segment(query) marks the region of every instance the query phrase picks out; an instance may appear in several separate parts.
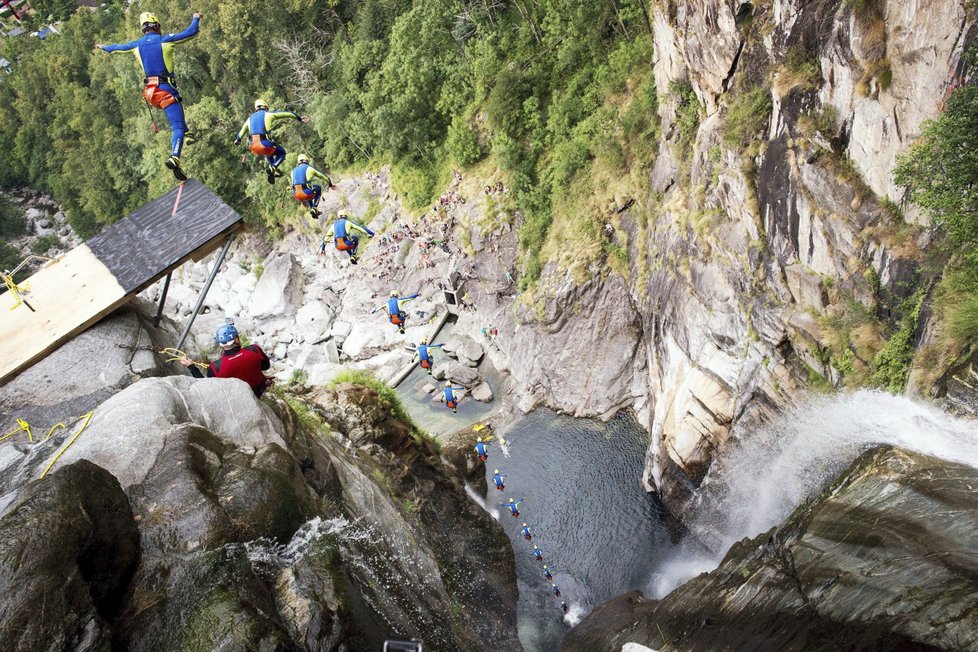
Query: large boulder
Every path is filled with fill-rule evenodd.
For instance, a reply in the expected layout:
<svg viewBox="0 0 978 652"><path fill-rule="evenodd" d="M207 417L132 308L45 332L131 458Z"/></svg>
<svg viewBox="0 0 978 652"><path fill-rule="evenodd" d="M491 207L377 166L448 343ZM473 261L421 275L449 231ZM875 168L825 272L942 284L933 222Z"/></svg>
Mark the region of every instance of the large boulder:
<svg viewBox="0 0 978 652"><path fill-rule="evenodd" d="M453 361L443 365L439 364L433 370L433 375L437 378L439 374L443 374L442 378L446 378L452 382L467 388L472 387L480 382L479 374L477 370Z"/></svg>
<svg viewBox="0 0 978 652"><path fill-rule="evenodd" d="M134 310L127 308L119 311L80 334L10 380L0 387L0 425L4 433L16 426L15 418L22 418L38 429L84 414L120 390L143 377L156 376L166 373L161 359L148 348L154 343Z"/></svg>
<svg viewBox="0 0 978 652"><path fill-rule="evenodd" d="M88 427L58 461L58 466L82 459L87 459L110 471L125 488L145 482L166 442L166 434L175 426L186 423L194 423L223 439L242 447L260 447L272 443L287 447L281 435L281 425L268 406L257 400L248 385L238 379L195 379L184 375L166 378L150 378L137 383L109 399L95 411Z"/></svg>
<svg viewBox="0 0 978 652"><path fill-rule="evenodd" d="M819 497L799 507L782 525L753 539L734 544L717 570L693 578L659 601L645 599L639 592L624 595L595 610L566 636L560 648L566 652L619 651L624 642L635 642L657 649L713 650L718 649L904 649L949 650L978 649L978 578L973 555L978 548L978 469L884 446L864 454Z"/></svg>
<svg viewBox="0 0 978 652"><path fill-rule="evenodd" d="M4 650L30 652L37 650L108 650L113 648L111 621L116 618L139 554L139 535L128 501L119 484L108 472L89 462L80 461L27 485L0 521L0 589L2 595L0 645Z"/></svg>
<svg viewBox="0 0 978 652"><path fill-rule="evenodd" d="M487 382L481 382L471 390L471 397L477 401L484 402L491 402L493 399L493 393L491 388Z"/></svg>
<svg viewBox="0 0 978 652"><path fill-rule="evenodd" d="M295 316L296 328L307 344L318 344L330 336L333 314L324 303L317 301L312 301L300 307Z"/></svg>
<svg viewBox="0 0 978 652"><path fill-rule="evenodd" d="M293 255L273 251L264 261L262 274L256 285L249 304L249 310L252 316L257 319L293 314L302 296L303 275L300 266Z"/></svg>

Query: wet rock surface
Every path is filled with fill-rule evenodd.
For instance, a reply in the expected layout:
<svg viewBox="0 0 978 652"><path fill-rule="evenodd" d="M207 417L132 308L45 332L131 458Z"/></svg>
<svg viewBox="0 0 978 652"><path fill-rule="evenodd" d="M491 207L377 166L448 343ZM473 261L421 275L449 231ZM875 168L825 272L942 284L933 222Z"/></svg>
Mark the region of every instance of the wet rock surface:
<svg viewBox="0 0 978 652"><path fill-rule="evenodd" d="M0 519L0 587L3 597L0 645L3 649L23 651L47 649L106 650L112 648L115 621L139 555L139 533L128 502L118 482L106 471L89 462L81 461L30 484Z"/></svg>
<svg viewBox="0 0 978 652"><path fill-rule="evenodd" d="M894 649L963 650L978 647L978 571L973 554L978 547L978 501L972 488L978 483L977 469L885 446L865 453L818 498L798 508L784 524L763 535L734 545L718 569L690 580L659 601L645 599L638 591L623 595L596 609L563 640L562 651L619 650L625 642L636 642L657 649L699 650L728 649L804 649L809 650Z"/></svg>
<svg viewBox="0 0 978 652"><path fill-rule="evenodd" d="M515 624L516 592L513 556L500 526L470 500L432 444L391 414L389 406L371 390L353 386L318 393L302 411L303 420L279 397L258 402L244 382L173 377L144 379L123 390L97 408L91 422L43 480L33 480L67 437L39 443L4 473L7 490L0 527L13 543L0 558L0 582L20 584L26 603L5 601L4 624L35 618L26 626L0 630L0 644L6 649L38 649L42 641L62 641L57 648L156 650L223 649L379 650L385 638L418 637L432 650L520 650ZM64 601L65 577L77 597ZM36 620L37 604L54 610ZM18 569L30 555L37 568Z"/></svg>

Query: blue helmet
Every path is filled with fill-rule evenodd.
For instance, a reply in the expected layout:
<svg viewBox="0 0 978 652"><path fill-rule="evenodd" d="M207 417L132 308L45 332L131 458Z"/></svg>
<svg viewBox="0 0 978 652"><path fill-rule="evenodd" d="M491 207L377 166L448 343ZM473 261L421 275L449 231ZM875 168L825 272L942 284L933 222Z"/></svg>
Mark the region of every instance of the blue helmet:
<svg viewBox="0 0 978 652"><path fill-rule="evenodd" d="M216 336L217 343L223 346L231 343L232 341L240 335L233 324L225 324L217 329Z"/></svg>

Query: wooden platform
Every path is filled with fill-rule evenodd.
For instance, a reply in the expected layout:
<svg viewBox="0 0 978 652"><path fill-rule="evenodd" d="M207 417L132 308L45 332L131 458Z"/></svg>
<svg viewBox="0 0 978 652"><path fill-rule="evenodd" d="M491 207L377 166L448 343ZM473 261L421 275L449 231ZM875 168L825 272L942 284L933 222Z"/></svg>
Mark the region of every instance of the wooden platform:
<svg viewBox="0 0 978 652"><path fill-rule="evenodd" d="M0 384L42 358L60 345L106 316L141 291L190 259L198 260L218 248L230 234L242 226L241 217L200 182L189 180L177 188L133 213L55 262L49 263L25 281L29 292L24 296L36 312L23 305L13 309L14 297L8 292L0 295Z"/></svg>

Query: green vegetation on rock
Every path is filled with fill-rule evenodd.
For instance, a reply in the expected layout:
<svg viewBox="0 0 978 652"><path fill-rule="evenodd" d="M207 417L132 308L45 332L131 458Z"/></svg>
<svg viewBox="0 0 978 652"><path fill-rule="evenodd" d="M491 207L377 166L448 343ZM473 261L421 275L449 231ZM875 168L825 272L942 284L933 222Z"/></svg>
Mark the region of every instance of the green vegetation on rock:
<svg viewBox="0 0 978 652"><path fill-rule="evenodd" d="M592 233L605 221L608 198L638 193L655 156L658 124L651 67L652 45L649 9L642 0L579 4L549 0L531 3L381 0L292 0L270 10L267 3L200 0L192 8L204 14L199 35L174 54L188 121L200 138L183 156L187 173L205 183L255 224L278 234L286 221L281 194L256 174L256 158L231 145L234 134L259 95L276 108L302 109L313 117L310 126L283 130L280 138L292 156L301 149L336 171L391 163L395 190L411 209L424 209L450 179L451 167L474 165L484 159L503 172L523 217L524 285L535 280L546 262L581 263L603 254ZM15 63L0 88L0 146L9 156L0 173L0 185L28 184L48 191L64 206L71 225L86 238L173 185L162 163L170 139L163 114L147 110L138 93L142 74L132 57L92 51L94 42L126 42L137 37L136 13L149 8L161 18L164 31L177 31L189 23L191 8L178 0L135 1L126 14L118 4L71 13L56 38L3 40L0 54ZM552 244L551 225L562 225L559 235L584 233L570 244L570 258L554 261L566 248ZM51 2L51 14L65 18L72 3ZM154 135L151 120L162 128Z"/></svg>

